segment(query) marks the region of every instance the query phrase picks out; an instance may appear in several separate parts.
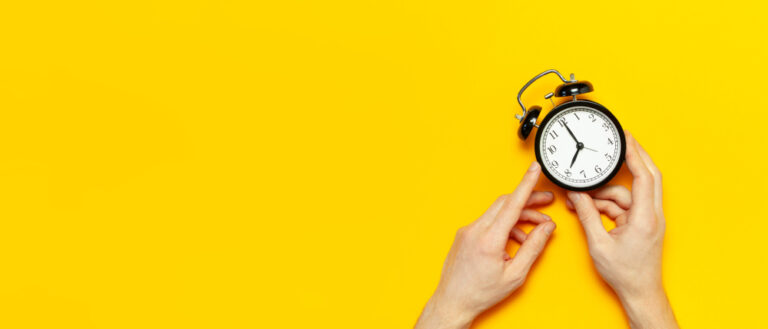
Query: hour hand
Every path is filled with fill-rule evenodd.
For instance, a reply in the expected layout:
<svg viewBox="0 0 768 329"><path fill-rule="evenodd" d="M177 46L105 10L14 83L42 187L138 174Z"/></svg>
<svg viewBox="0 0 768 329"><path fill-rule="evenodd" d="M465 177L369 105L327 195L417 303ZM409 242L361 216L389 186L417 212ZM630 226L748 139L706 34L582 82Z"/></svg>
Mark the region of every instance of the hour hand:
<svg viewBox="0 0 768 329"><path fill-rule="evenodd" d="M570 165L570 168L572 168L573 164L574 164L581 149L582 148L577 148L577 150L574 156Z"/></svg>

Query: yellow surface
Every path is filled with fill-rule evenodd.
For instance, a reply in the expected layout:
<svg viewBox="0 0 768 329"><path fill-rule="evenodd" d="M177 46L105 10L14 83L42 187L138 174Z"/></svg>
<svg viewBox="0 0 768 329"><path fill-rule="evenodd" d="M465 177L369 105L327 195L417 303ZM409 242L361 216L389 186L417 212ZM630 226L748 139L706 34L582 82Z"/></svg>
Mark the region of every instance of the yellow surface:
<svg viewBox="0 0 768 329"><path fill-rule="evenodd" d="M646 147L665 175L665 202L668 224L664 264L665 283L681 325L691 328L746 328L763 326L766 293L766 148L768 116L763 102L767 77L766 4L758 1L701 2L648 1L631 3L607 1L584 5L569 1L5 1L0 8L0 328L272 328L277 327L402 328L411 326L437 283L441 264L457 228L477 218L497 195L511 191L533 158L532 139L524 144L515 137L516 92L524 82L543 69L554 68L592 82L597 90L589 97L607 106ZM477 321L477 328L622 328L626 323L617 301L592 269L579 223L564 207L564 191L556 189L557 202L545 210L559 223L555 236L521 292ZM542 97L558 83L551 76L531 89L525 102L546 105ZM617 181L629 182L625 168ZM541 189L554 188L542 178Z"/></svg>

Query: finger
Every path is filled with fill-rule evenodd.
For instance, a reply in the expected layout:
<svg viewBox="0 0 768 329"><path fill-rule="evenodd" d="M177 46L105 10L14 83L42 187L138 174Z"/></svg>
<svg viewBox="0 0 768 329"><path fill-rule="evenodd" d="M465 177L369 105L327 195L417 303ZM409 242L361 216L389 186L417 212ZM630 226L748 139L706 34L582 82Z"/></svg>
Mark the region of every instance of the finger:
<svg viewBox="0 0 768 329"><path fill-rule="evenodd" d="M499 243L506 243L506 237L512 228L516 223L524 206L529 198L534 187L538 180L540 173L540 167L538 163L534 161L524 175L521 181L513 193L509 195L499 211L495 219L491 229L499 233L499 236L505 238Z"/></svg>
<svg viewBox="0 0 768 329"><path fill-rule="evenodd" d="M615 218L614 220L616 224L616 227L620 227L626 224L627 222L627 217L626 213Z"/></svg>
<svg viewBox="0 0 768 329"><path fill-rule="evenodd" d="M554 222L549 221L545 223L537 225L527 236L523 242L515 255L508 264L508 275L512 277L525 277L530 269L532 265L541 253L556 226Z"/></svg>
<svg viewBox="0 0 768 329"><path fill-rule="evenodd" d="M546 191L534 191L530 196L527 201L525 207L534 207L549 204L554 200L554 196L552 192ZM510 195L501 195L497 199L476 222L483 222L488 223L492 222L498 213L504 203L506 199Z"/></svg>
<svg viewBox="0 0 768 329"><path fill-rule="evenodd" d="M633 136L626 130L626 142L627 148L625 158L628 167L633 176L632 195L632 202L641 211L648 209L653 205L653 177L639 154L638 145Z"/></svg>
<svg viewBox="0 0 768 329"><path fill-rule="evenodd" d="M603 239L607 236L607 232L602 223L599 212L592 199L588 194L584 193L569 191L568 193L568 197L572 204L582 225L588 240L593 241L597 241Z"/></svg>
<svg viewBox="0 0 768 329"><path fill-rule="evenodd" d="M662 211L662 175L660 171L648 154L641 145L637 142L638 149L638 153L639 153L649 171L650 171L654 181L654 204L657 211Z"/></svg>
<svg viewBox="0 0 768 329"><path fill-rule="evenodd" d="M517 242L521 244L525 241L527 237L527 233L526 233L522 230L516 227L514 227L510 233L510 237L516 241Z"/></svg>
<svg viewBox="0 0 768 329"><path fill-rule="evenodd" d="M523 209L520 215L519 220L526 221L538 224L546 222L552 220L549 216L538 211L531 209Z"/></svg>
<svg viewBox="0 0 768 329"><path fill-rule="evenodd" d="M595 205L598 211L605 214L612 219L615 219L620 216L624 214L626 211L614 202L609 200L594 199Z"/></svg>
<svg viewBox="0 0 768 329"><path fill-rule="evenodd" d="M475 222L480 223L491 223L496 216L508 197L509 196L505 194L498 197L491 206L487 209L483 215L478 218Z"/></svg>
<svg viewBox="0 0 768 329"><path fill-rule="evenodd" d="M609 185L590 193L594 199L599 199L610 200L614 202L619 206L624 209L630 209L632 201L632 196L630 191L625 187L621 185Z"/></svg>
<svg viewBox="0 0 768 329"><path fill-rule="evenodd" d="M525 207L532 207L545 205L550 203L554 200L554 196L552 192L546 191L534 191L530 196L527 201Z"/></svg>

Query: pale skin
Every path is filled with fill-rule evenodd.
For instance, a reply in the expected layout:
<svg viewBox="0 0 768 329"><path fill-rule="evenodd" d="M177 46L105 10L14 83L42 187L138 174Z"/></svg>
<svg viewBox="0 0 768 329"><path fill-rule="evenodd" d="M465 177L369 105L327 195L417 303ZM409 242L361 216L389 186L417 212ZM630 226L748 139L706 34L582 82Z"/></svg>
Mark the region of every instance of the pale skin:
<svg viewBox="0 0 768 329"><path fill-rule="evenodd" d="M567 207L575 211L586 235L589 251L595 266L602 277L615 291L628 317L631 328L637 329L678 327L662 283L661 260L665 221L662 206L662 175L649 156L630 133L626 131L627 145L625 161L634 178L631 191L622 186L610 185L589 193L568 191ZM436 290L427 303L416 324L416 329L437 328L468 328L479 314L506 298L523 284L533 264L545 248L556 225L549 217L533 208L551 203L555 199L551 192L532 191L542 171L535 161L525 174L513 193L499 197L479 219L459 229L444 264L440 281ZM601 212L615 221L617 227L607 232L602 223ZM506 245L510 239L521 245L514 257L507 254ZM532 223L536 226L527 234L514 225L521 221Z"/></svg>

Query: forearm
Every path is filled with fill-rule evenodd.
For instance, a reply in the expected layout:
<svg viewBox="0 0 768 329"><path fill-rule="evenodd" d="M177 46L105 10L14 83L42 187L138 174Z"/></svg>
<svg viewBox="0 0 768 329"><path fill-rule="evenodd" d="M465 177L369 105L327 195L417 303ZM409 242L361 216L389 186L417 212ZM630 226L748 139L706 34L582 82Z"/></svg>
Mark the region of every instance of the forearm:
<svg viewBox="0 0 768 329"><path fill-rule="evenodd" d="M452 311L452 308L440 302L441 301L433 296L426 305L415 326L415 329L464 329L469 328L475 316L462 312Z"/></svg>
<svg viewBox="0 0 768 329"><path fill-rule="evenodd" d="M619 296L624 309L629 319L631 328L636 329L678 329L679 327L666 294L663 289L656 289L651 291L646 291L645 294L636 296Z"/></svg>

